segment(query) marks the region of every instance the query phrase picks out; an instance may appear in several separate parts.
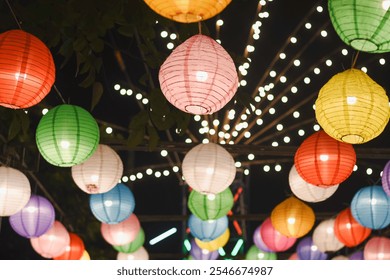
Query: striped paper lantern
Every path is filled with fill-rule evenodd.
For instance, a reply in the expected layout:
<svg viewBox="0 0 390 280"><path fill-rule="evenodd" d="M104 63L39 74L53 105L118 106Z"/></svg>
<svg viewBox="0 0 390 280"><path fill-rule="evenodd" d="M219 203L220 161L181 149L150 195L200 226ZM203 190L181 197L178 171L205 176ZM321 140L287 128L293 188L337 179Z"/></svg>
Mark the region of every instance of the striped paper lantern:
<svg viewBox="0 0 390 280"><path fill-rule="evenodd" d="M330 218L322 221L316 226L313 232L312 238L313 242L321 252L334 252L339 250L343 248L344 244L336 237L334 227L335 223L335 219L334 218Z"/></svg>
<svg viewBox="0 0 390 280"><path fill-rule="evenodd" d="M228 243L230 236L230 231L228 227L224 233L215 239L207 242L199 240L200 239L194 238L194 239L197 245L202 249L210 251L215 251L224 246Z"/></svg>
<svg viewBox="0 0 390 280"><path fill-rule="evenodd" d="M297 245L297 249L296 247L298 258L301 260L325 260L328 258L328 254L319 250L317 246L313 243L313 240L311 236L307 236L300 240Z"/></svg>
<svg viewBox="0 0 390 280"><path fill-rule="evenodd" d="M389 160L384 167L382 176L381 180L383 189L388 196L390 196L390 160Z"/></svg>
<svg viewBox="0 0 390 280"><path fill-rule="evenodd" d="M268 248L274 252L282 252L286 251L294 245L297 239L293 237L289 237L285 235L284 235L277 230L275 228L272 223L270 218L268 217L261 225L260 230L260 234L262 239L267 247Z"/></svg>
<svg viewBox="0 0 390 280"><path fill-rule="evenodd" d="M375 236L371 238L370 238L364 247L364 259L367 260L390 260L390 238L381 236Z"/></svg>
<svg viewBox="0 0 390 280"><path fill-rule="evenodd" d="M123 245L113 246L113 248L119 252L125 253L126 254L133 253L143 246L145 241L145 234L143 229L141 227L137 235L133 241L129 243Z"/></svg>
<svg viewBox="0 0 390 280"><path fill-rule="evenodd" d="M140 223L138 219L135 214L131 214L129 218L119 223L115 224L109 224L101 223L101 233L105 241L111 245L116 246L124 245L134 241L137 235L141 228Z"/></svg>
<svg viewBox="0 0 390 280"><path fill-rule="evenodd" d="M211 241L215 239L224 233L228 227L229 224L227 216L224 216L216 220L208 220L204 221L192 214L189 218L188 222L188 226L193 236L198 239L205 242Z"/></svg>
<svg viewBox="0 0 390 280"><path fill-rule="evenodd" d="M73 233L69 233L69 235L70 239L69 244L66 248L64 253L60 255L53 258L55 260L81 260L79 259L83 256L85 249L84 243L83 241L77 234Z"/></svg>

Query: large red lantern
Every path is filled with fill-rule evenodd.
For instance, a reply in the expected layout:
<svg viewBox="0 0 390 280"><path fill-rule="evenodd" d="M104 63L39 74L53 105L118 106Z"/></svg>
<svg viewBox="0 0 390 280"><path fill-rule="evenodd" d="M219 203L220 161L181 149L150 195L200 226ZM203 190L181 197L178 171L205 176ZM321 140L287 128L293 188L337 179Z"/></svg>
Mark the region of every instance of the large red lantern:
<svg viewBox="0 0 390 280"><path fill-rule="evenodd" d="M55 260L78 260L83 256L85 248L83 240L77 235L73 233L69 233L70 240L69 244L66 248L64 253L58 256L53 258Z"/></svg>

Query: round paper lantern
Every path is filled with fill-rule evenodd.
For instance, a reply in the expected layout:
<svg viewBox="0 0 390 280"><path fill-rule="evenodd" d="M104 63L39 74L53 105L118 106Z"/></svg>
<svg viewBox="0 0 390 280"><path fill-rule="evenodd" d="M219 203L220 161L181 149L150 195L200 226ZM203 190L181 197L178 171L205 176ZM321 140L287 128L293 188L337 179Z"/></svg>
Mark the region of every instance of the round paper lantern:
<svg viewBox="0 0 390 280"><path fill-rule="evenodd" d="M268 248L266 244L265 244L263 240L260 232L261 226L260 224L255 230L253 234L253 241L256 247L257 246L261 251L268 252L273 252L272 250Z"/></svg>
<svg viewBox="0 0 390 280"><path fill-rule="evenodd" d="M364 251L358 251L354 253L349 256L349 260L364 260Z"/></svg>
<svg viewBox="0 0 390 280"><path fill-rule="evenodd" d="M144 0L147 5L154 11L160 15L164 17L177 22L186 23L190 23L199 22L213 17L222 12L231 1L232 0L217 0L219 1L211 0L189 0Z"/></svg>
<svg viewBox="0 0 390 280"><path fill-rule="evenodd" d="M302 179L311 184L322 187L329 187L339 184L348 178L352 172L356 161L356 154L352 145L335 140L322 130L316 132L304 140L295 153L294 162L298 174L302 177Z"/></svg>
<svg viewBox="0 0 390 280"><path fill-rule="evenodd" d="M106 242L112 245L116 246L120 245L124 245L134 241L137 235L140 230L140 223L138 219L135 214L131 214L129 218L119 223L115 224L111 224L101 223L101 233Z"/></svg>
<svg viewBox="0 0 390 280"><path fill-rule="evenodd" d="M72 178L78 187L85 192L91 194L104 193L115 187L123 174L123 164L121 159L115 151L107 145L99 144L96 151L92 155L92 156L82 163L71 167Z"/></svg>
<svg viewBox="0 0 390 280"><path fill-rule="evenodd" d="M277 256L276 253L272 252L265 252L259 249L257 246L253 245L248 249L248 250L245 256L245 259L248 260L277 260Z"/></svg>
<svg viewBox="0 0 390 280"><path fill-rule="evenodd" d="M317 121L328 135L339 141L354 144L360 144L365 143L373 139L382 133L388 122L390 114L388 97L384 89L373 80L364 72L358 69L349 69L332 77L320 90L315 105L315 113Z"/></svg>
<svg viewBox="0 0 390 280"><path fill-rule="evenodd" d="M137 235L133 241L125 245L113 246L116 251L127 254L132 253L136 251L141 247L144 245L145 239L145 234L143 229L141 227Z"/></svg>
<svg viewBox="0 0 390 280"><path fill-rule="evenodd" d="M339 184L325 188L319 187L311 184L302 179L298 173L294 164L289 173L289 185L291 190L295 196L304 201L314 203L323 201L327 199L333 195L337 191Z"/></svg>
<svg viewBox="0 0 390 280"><path fill-rule="evenodd" d="M232 59L222 46L213 39L204 35L195 35L186 40L185 42L175 48L162 65L159 72L159 80L161 89L167 100L177 108L187 113L203 115L215 113L225 106L232 98L236 92L238 87L238 78L236 68Z"/></svg>
<svg viewBox="0 0 390 280"><path fill-rule="evenodd" d="M390 224L390 197L386 195L386 194L381 186L367 186L369 187L364 187L357 191L353 197L351 204L351 211L354 218L362 225L371 229L382 229L386 227Z"/></svg>
<svg viewBox="0 0 390 280"><path fill-rule="evenodd" d="M192 148L184 157L182 164L183 175L188 185L196 191L200 192L202 194L216 194L221 192L228 188L235 178L236 172L235 161L228 151L218 144L210 143L205 144L199 144Z"/></svg>
<svg viewBox="0 0 390 280"><path fill-rule="evenodd" d="M31 194L30 182L26 176L20 171L16 169L9 167L4 166L0 166L0 217L9 216L14 214L20 211L28 202L30 198Z"/></svg>
<svg viewBox="0 0 390 280"><path fill-rule="evenodd" d="M297 254L299 259L302 260L326 260L328 256L326 253L320 251L317 247L313 242L312 237L308 236L309 237L305 237L298 242L297 247Z"/></svg>
<svg viewBox="0 0 390 280"><path fill-rule="evenodd" d="M367 260L390 260L390 238L384 237L372 237L366 244L364 247L364 259Z"/></svg>
<svg viewBox="0 0 390 280"><path fill-rule="evenodd" d="M225 189L225 190L217 194L213 194L205 195L198 192L194 190L190 193L188 200L188 207L192 214L203 220L215 220L227 215L232 208L234 203L233 195L229 187Z"/></svg>
<svg viewBox="0 0 390 280"><path fill-rule="evenodd" d="M331 218L332 219L328 219L324 220L317 225L313 232L312 238L313 242L321 252L335 252L339 250L344 247L344 244L338 240L336 236L334 231L335 219Z"/></svg>
<svg viewBox="0 0 390 280"><path fill-rule="evenodd" d="M331 21L336 32L343 42L357 50L370 53L381 53L390 51L390 43L388 39L390 36L390 23L388 13L389 5L388 1L380 0L364 1L366 0L345 0L341 1L335 0L328 0L328 8Z"/></svg>
<svg viewBox="0 0 390 280"><path fill-rule="evenodd" d="M285 200L279 204L272 210L270 219L274 228L282 234L288 237L292 237L297 238L301 237L305 235L313 228L315 221L315 216L314 212L311 207L306 204L298 199L294 197L290 197Z"/></svg>
<svg viewBox="0 0 390 280"><path fill-rule="evenodd" d="M91 260L90 257L89 253L85 250L84 251L80 259L81 260Z"/></svg>
<svg viewBox="0 0 390 280"><path fill-rule="evenodd" d="M100 221L107 224L115 224L121 222L129 217L133 213L135 206L135 200L134 196L132 192L127 186L122 183L118 183L116 186L107 192L99 194L90 194L90 208L94 216Z"/></svg>
<svg viewBox="0 0 390 280"><path fill-rule="evenodd" d="M128 253L128 254L120 252L118 252L117 256L117 260L149 260L149 255L145 248L144 247L140 247L138 250L132 253Z"/></svg>
<svg viewBox="0 0 390 280"><path fill-rule="evenodd" d="M389 197L390 195L390 159L386 164L383 170L383 172L381 180L383 189Z"/></svg>
<svg viewBox="0 0 390 280"><path fill-rule="evenodd" d="M193 214L189 216L188 225L192 235L196 238L202 241L206 242L211 241L218 237L224 233L228 227L228 219L226 215L216 220L210 220L204 221L198 218Z"/></svg>
<svg viewBox="0 0 390 280"><path fill-rule="evenodd" d="M357 222L353 216L350 208L348 207L339 213L335 219L334 230L335 235L339 241L341 241L345 246L350 247L354 247L362 243L371 233L371 229L363 226L358 222Z"/></svg>
<svg viewBox="0 0 390 280"><path fill-rule="evenodd" d="M38 237L48 231L52 226L55 220L55 211L53 206L49 200L44 197L37 195L31 195L30 199L24 208L15 214L9 217L9 221L12 228L16 233L23 237L28 238Z"/></svg>
<svg viewBox="0 0 390 280"><path fill-rule="evenodd" d="M201 249L197 244L193 238L191 241L191 246L190 255L191 255L193 260L214 260L218 259L219 255L219 254L218 250L212 251L210 251L206 249Z"/></svg>
<svg viewBox="0 0 390 280"><path fill-rule="evenodd" d="M230 237L230 231L228 228L222 235L211 241L205 242L195 238L194 239L197 245L202 249L210 251L215 251L222 247L226 245Z"/></svg>
<svg viewBox="0 0 390 280"><path fill-rule="evenodd" d="M67 247L70 243L70 234L61 222L55 221L53 225L47 232L40 236L35 238L31 238L30 241L33 248L38 254L45 258L53 258L62 255L65 251Z"/></svg>
<svg viewBox="0 0 390 280"><path fill-rule="evenodd" d="M68 246L66 246L65 252L62 254L53 258L55 260L78 260L82 257L85 250L85 248L83 240L77 235L73 233L69 233L70 241Z"/></svg>
<svg viewBox="0 0 390 280"><path fill-rule="evenodd" d="M261 225L260 230L260 234L262 239L267 247L268 248L274 252L282 252L287 250L292 247L295 243L297 239L293 237L288 237L282 234L273 227L272 223L270 218L267 218Z"/></svg>
<svg viewBox="0 0 390 280"><path fill-rule="evenodd" d="M0 105L6 107L16 109L32 107L41 101L50 91L55 79L55 67L52 55L50 51L42 41L33 35L21 30L11 30L0 34Z"/></svg>
<svg viewBox="0 0 390 280"><path fill-rule="evenodd" d="M89 112L82 108L74 105L63 104L55 107L48 111L41 119L38 124L36 132L36 141L39 152L50 164L62 167L70 167L81 163L88 159L95 151L98 145L100 138L99 128L96 121Z"/></svg>

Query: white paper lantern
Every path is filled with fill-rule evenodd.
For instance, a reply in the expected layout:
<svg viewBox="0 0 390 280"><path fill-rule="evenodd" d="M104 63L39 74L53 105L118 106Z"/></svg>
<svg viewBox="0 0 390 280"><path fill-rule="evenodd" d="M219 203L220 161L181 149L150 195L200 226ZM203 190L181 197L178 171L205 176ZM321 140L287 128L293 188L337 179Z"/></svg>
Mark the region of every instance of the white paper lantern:
<svg viewBox="0 0 390 280"><path fill-rule="evenodd" d="M305 181L298 173L294 164L289 173L289 183L291 191L299 198L304 201L309 202L320 202L325 200L332 196L337 190L339 185L336 185L325 188L319 187L311 184Z"/></svg>
<svg viewBox="0 0 390 280"><path fill-rule="evenodd" d="M344 244L339 241L334 233L334 227L335 219L331 218L323 221L314 229L313 236L313 243L317 246L318 250L322 251L323 252L334 252L339 250L344 247Z"/></svg>
<svg viewBox="0 0 390 280"><path fill-rule="evenodd" d="M91 157L82 163L71 167L71 169L73 180L80 189L89 194L105 193L116 186L123 174L123 164L121 159L117 153L113 149L106 145L100 144L97 149Z"/></svg>
<svg viewBox="0 0 390 280"><path fill-rule="evenodd" d="M117 260L149 260L149 255L145 248L142 246L136 251L132 253L126 253L118 252L117 256Z"/></svg>
<svg viewBox="0 0 390 280"><path fill-rule="evenodd" d="M20 171L11 167L1 166L0 169L0 217L10 216L20 211L28 202L30 198L31 194L31 189L29 181L27 177Z"/></svg>
<svg viewBox="0 0 390 280"><path fill-rule="evenodd" d="M234 160L230 153L220 145L212 143L208 143L206 144L200 144L192 148L185 156L183 160L182 167L184 177L188 185L195 190L203 194L216 194L225 190L234 180L236 173L236 169Z"/></svg>

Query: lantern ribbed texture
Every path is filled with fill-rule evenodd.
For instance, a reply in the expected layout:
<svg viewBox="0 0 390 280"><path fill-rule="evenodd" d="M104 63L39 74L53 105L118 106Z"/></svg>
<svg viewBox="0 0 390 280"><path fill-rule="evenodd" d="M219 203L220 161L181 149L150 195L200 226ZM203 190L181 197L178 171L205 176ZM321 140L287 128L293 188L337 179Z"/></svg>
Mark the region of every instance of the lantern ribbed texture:
<svg viewBox="0 0 390 280"><path fill-rule="evenodd" d="M132 253L128 253L128 254L120 252L118 252L117 256L117 260L149 260L149 255L145 248L144 247L140 247L138 250Z"/></svg>
<svg viewBox="0 0 390 280"><path fill-rule="evenodd" d="M227 216L224 216L216 220L208 220L204 221L192 214L189 218L188 222L188 226L193 236L198 239L205 242L211 241L218 237L224 233L228 227L229 222Z"/></svg>
<svg viewBox="0 0 390 280"><path fill-rule="evenodd" d="M31 195L30 199L26 205L20 211L9 217L9 221L12 228L16 233L23 237L28 238L38 237L48 231L52 226L55 220L55 211L53 206L49 200L44 197L37 195Z"/></svg>
<svg viewBox="0 0 390 280"><path fill-rule="evenodd" d="M275 252L273 251L267 247L267 246L264 242L261 235L260 231L261 229L261 225L259 225L255 230L253 234L253 241L256 247L257 246L261 251L268 252Z"/></svg>
<svg viewBox="0 0 390 280"><path fill-rule="evenodd" d="M336 32L344 43L358 50L371 53L381 53L390 51L390 20L389 22L390 13L388 1L378 0L372 0L368 1L364 0L328 0L328 8L331 21Z"/></svg>
<svg viewBox="0 0 390 280"><path fill-rule="evenodd" d="M106 242L110 244L115 246L124 245L129 243L135 240L140 229L140 223L138 219L135 214L131 214L129 218L119 223L115 224L109 224L101 223L101 233Z"/></svg>
<svg viewBox="0 0 390 280"><path fill-rule="evenodd" d="M369 228L363 226L358 222L355 219L352 215L350 207L348 207L339 213L336 218L334 228L334 232L339 241L341 241L345 246L350 247L354 247L360 244L371 234L372 230Z"/></svg>
<svg viewBox="0 0 390 280"><path fill-rule="evenodd" d="M343 143L334 139L324 132L325 131L320 130L307 138L303 141L295 153L294 162L295 168L302 179L311 184L322 187L330 187L339 184L347 179L352 172L356 161L356 154L352 144Z"/></svg>
<svg viewBox="0 0 390 280"><path fill-rule="evenodd" d="M287 250L292 247L295 243L297 239L293 237L288 237L282 234L278 231L273 226L270 218L267 218L261 225L260 230L260 234L262 239L267 247L268 248L274 252L282 252Z"/></svg>
<svg viewBox="0 0 390 280"><path fill-rule="evenodd" d="M133 213L135 206L135 200L134 196L132 192L127 186L122 183L119 183L113 188L109 191L101 194L90 194L90 208L94 216L100 221L107 224L115 224L123 221L129 217Z"/></svg>
<svg viewBox="0 0 390 280"><path fill-rule="evenodd" d="M83 255L85 248L83 240L76 234L72 233L69 233L70 241L64 253L58 256L53 258L55 260L79 260Z"/></svg>
<svg viewBox="0 0 390 280"><path fill-rule="evenodd" d="M226 245L229 240L230 236L230 231L228 228L222 235L211 241L205 242L204 242L196 238L194 238L195 241L198 246L202 249L210 251L215 251L222 247Z"/></svg>
<svg viewBox="0 0 390 280"><path fill-rule="evenodd" d="M390 224L390 198L383 190L382 186L368 186L362 188L356 192L352 199L350 208L353 216L360 224L371 229L382 229L386 227Z"/></svg>
<svg viewBox="0 0 390 280"><path fill-rule="evenodd" d="M288 237L292 237L297 238L301 237L305 235L313 228L315 221L315 216L314 212L311 207L306 204L298 199L294 197L290 197L285 200L279 204L272 210L270 219L274 228L282 234Z"/></svg>
<svg viewBox="0 0 390 280"><path fill-rule="evenodd" d="M169 19L175 21L183 23L190 23L202 21L213 17L222 12L231 1L232 0L217 0L219 1L211 0L144 0L147 5L154 11L160 15Z"/></svg>
<svg viewBox="0 0 390 280"><path fill-rule="evenodd" d="M390 238L375 236L377 237L373 237L365 244L364 249L364 259L367 260L390 260Z"/></svg>
<svg viewBox="0 0 390 280"><path fill-rule="evenodd" d="M11 30L0 34L0 105L6 107L15 109L32 107L40 102L50 91L55 79L55 67L52 55L50 51L42 41L33 35L21 30Z"/></svg>
<svg viewBox="0 0 390 280"><path fill-rule="evenodd" d="M217 194L204 195L194 190L190 193L188 200L188 207L192 214L203 220L214 220L226 215L232 209L234 202L233 195L229 187L225 189L225 190Z"/></svg>
<svg viewBox="0 0 390 280"><path fill-rule="evenodd" d="M205 249L201 249L196 243L194 239L192 239L191 242L191 247L190 254L194 260L214 260L218 259L219 255L219 254L218 250L213 251L209 251Z"/></svg>
<svg viewBox="0 0 390 280"><path fill-rule="evenodd" d="M14 168L4 166L0 166L0 217L9 216L14 214L20 211L28 202L30 198L31 194L31 190L30 183L27 177L20 171Z"/></svg>
<svg viewBox="0 0 390 280"><path fill-rule="evenodd" d="M382 133L388 122L390 114L389 103L388 97L384 89L369 77L366 73L361 70L355 69L349 69L332 77L320 90L315 105L315 113L317 121L328 135L339 141L354 144L361 144L370 141Z"/></svg>
<svg viewBox="0 0 390 280"><path fill-rule="evenodd" d="M388 196L390 196L390 159L386 164L383 170L382 179L381 177L382 187L383 189Z"/></svg>
<svg viewBox="0 0 390 280"><path fill-rule="evenodd" d="M91 194L104 193L114 188L123 175L123 164L121 159L117 153L110 146L99 144L95 152L86 160L80 164L72 166L71 170L72 178L78 187L85 192Z"/></svg>
<svg viewBox="0 0 390 280"><path fill-rule="evenodd" d="M62 104L51 109L41 118L36 131L36 141L39 152L50 164L62 167L68 167L79 164L90 158L97 148L100 138L99 128L96 121L89 112L82 108L74 105Z"/></svg>
<svg viewBox="0 0 390 280"><path fill-rule="evenodd" d="M159 72L159 80L161 89L167 100L173 105L184 112L202 115L215 113L225 106L232 98L236 92L238 87L238 78L236 68L232 59L222 46L213 39L204 35L195 35L186 40L185 42L175 48L162 65Z"/></svg>
<svg viewBox="0 0 390 280"><path fill-rule="evenodd" d="M221 192L228 188L235 178L236 173L236 169L233 157L232 157L228 151L218 144L210 143L205 144L200 144L194 147L189 151L188 151L183 160L182 165L183 175L188 185L196 191L200 192L202 194L216 194Z"/></svg>
<svg viewBox="0 0 390 280"><path fill-rule="evenodd" d="M339 184L325 188L319 187L311 184L302 179L298 173L294 165L293 165L289 173L289 185L291 190L295 196L304 201L314 203L323 201L327 199L333 195L337 191Z"/></svg>
<svg viewBox="0 0 390 280"><path fill-rule="evenodd" d="M254 245L252 245L248 250L246 254L245 255L245 259L248 260L277 260L277 256L276 253L272 252L266 252L261 250L257 247Z"/></svg>
<svg viewBox="0 0 390 280"><path fill-rule="evenodd" d="M357 251L353 253L349 256L349 260L364 260L364 251Z"/></svg>
<svg viewBox="0 0 390 280"><path fill-rule="evenodd" d="M145 239L145 234L143 229L141 227L137 235L133 241L125 245L113 246L113 248L119 252L125 253L127 254L132 253L136 251L141 247L144 245Z"/></svg>
<svg viewBox="0 0 390 280"><path fill-rule="evenodd" d="M344 247L344 245L336 236L334 231L335 219L331 218L332 219L327 219L319 223L316 227L313 232L312 238L313 242L321 252L335 252L339 250Z"/></svg>
<svg viewBox="0 0 390 280"><path fill-rule="evenodd" d="M307 236L309 237L305 237L299 241L296 248L298 257L301 260L326 260L328 256L326 253L320 251L314 243L313 245L313 241L311 236Z"/></svg>

